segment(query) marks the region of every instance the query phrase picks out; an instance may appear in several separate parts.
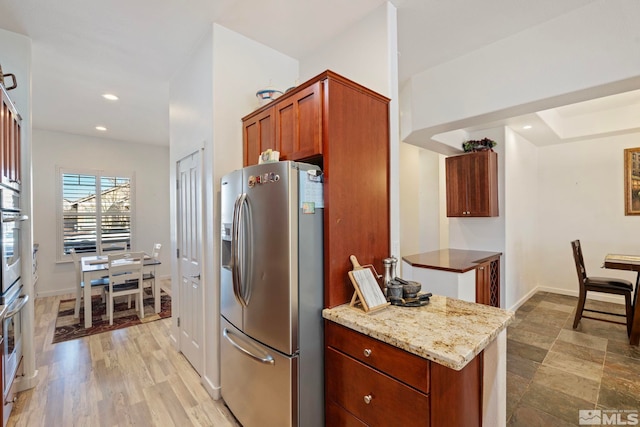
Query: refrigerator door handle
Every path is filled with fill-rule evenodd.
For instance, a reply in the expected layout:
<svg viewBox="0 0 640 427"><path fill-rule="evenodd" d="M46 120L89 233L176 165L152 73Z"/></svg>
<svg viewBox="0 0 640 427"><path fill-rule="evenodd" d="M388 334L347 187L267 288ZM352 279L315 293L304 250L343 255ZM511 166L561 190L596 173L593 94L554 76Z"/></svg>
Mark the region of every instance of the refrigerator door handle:
<svg viewBox="0 0 640 427"><path fill-rule="evenodd" d="M265 364L274 365L275 361L271 355L267 354L263 357L262 357L253 353L249 350L244 347L234 340L233 336L232 338L233 333L226 328L224 328L223 332L223 336L227 339L232 346L244 354L252 358L253 359Z"/></svg>
<svg viewBox="0 0 640 427"><path fill-rule="evenodd" d="M247 194L243 193L240 197L238 208L238 229L242 231L241 238L238 245L238 286L239 294L244 306L248 306L251 294L250 288L249 288L251 281L248 277L251 267L248 265L252 262L252 257L245 258L247 252L252 253L251 240L252 238L251 219L245 223L245 218L251 214L247 200ZM244 212L246 208L247 213Z"/></svg>
<svg viewBox="0 0 640 427"><path fill-rule="evenodd" d="M243 260L241 255L242 249L240 242L240 236L241 220L243 213L243 207L246 202L247 193L243 193L237 196L234 206L233 220L232 225L232 237L231 244L232 248L231 252L231 266L233 287L234 295L239 304L244 307L247 307L247 302L244 297L242 275Z"/></svg>

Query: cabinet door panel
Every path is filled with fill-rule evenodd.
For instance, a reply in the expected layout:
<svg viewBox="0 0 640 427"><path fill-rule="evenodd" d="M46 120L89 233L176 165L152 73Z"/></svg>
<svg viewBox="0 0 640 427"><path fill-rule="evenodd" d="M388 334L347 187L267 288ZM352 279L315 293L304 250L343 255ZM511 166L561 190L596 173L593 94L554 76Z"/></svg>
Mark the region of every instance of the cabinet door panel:
<svg viewBox="0 0 640 427"><path fill-rule="evenodd" d="M276 142L280 148L281 160L299 160L322 153L321 130L321 86L318 82L285 99L277 102L275 107L276 125Z"/></svg>
<svg viewBox="0 0 640 427"><path fill-rule="evenodd" d="M8 120L8 106L5 101L5 97L4 93L0 89L0 180L5 174L6 166L5 161L6 163L5 147L8 143L8 130L9 128L7 120Z"/></svg>
<svg viewBox="0 0 640 427"><path fill-rule="evenodd" d="M4 90L0 90L0 167L1 171L0 175L2 183L15 188L19 186L21 179L21 166L20 162L21 150L21 119L10 100L8 96Z"/></svg>
<svg viewBox="0 0 640 427"><path fill-rule="evenodd" d="M447 217L487 217L498 216L497 153L490 151L483 151L448 157L445 160L446 167L447 213Z"/></svg>
<svg viewBox="0 0 640 427"><path fill-rule="evenodd" d="M291 156L297 149L296 135L297 131L298 121L297 115L295 110L295 106L293 102L287 102L285 105L276 105L277 117L277 124L278 122L276 140L277 138L280 148L281 160L292 160Z"/></svg>
<svg viewBox="0 0 640 427"><path fill-rule="evenodd" d="M465 216L467 209L467 172L465 169L464 158L460 156L454 156L445 158L446 172L446 185L447 207L447 216L452 217Z"/></svg>
<svg viewBox="0 0 640 427"><path fill-rule="evenodd" d="M468 177L468 185L467 189L468 199L468 208L469 216L488 216L489 212L488 181L488 176L489 170L487 161L485 156L480 153L480 155L466 156L468 163L467 167Z"/></svg>
<svg viewBox="0 0 640 427"><path fill-rule="evenodd" d="M486 262L481 264L476 267L476 303L490 305L491 300L490 287L490 262Z"/></svg>
<svg viewBox="0 0 640 427"><path fill-rule="evenodd" d="M276 151L273 117L273 109L271 108L243 122L243 127L244 157L243 162L244 166L253 165L258 163L260 153L270 148Z"/></svg>

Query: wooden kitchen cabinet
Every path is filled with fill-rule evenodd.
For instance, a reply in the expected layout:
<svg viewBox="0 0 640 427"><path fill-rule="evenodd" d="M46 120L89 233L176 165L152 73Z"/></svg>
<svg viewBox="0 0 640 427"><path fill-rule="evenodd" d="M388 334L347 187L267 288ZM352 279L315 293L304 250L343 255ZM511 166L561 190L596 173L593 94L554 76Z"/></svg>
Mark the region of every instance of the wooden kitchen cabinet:
<svg viewBox="0 0 640 427"><path fill-rule="evenodd" d="M244 166L257 164L259 153L269 147L280 151L280 159L301 161L318 165L323 170L324 190L324 307L333 307L349 301L354 291L347 274L353 268L348 256L356 255L361 264L372 264L382 269L382 260L388 256L390 248L389 201L389 99L331 71L325 71L243 118L244 136ZM267 143L273 134L275 143Z"/></svg>
<svg viewBox="0 0 640 427"><path fill-rule="evenodd" d="M454 156L450 156L445 159L446 177L447 217L489 217L498 216L498 172L497 153L492 151L480 151Z"/></svg>
<svg viewBox="0 0 640 427"><path fill-rule="evenodd" d="M0 181L7 186L15 188L19 188L21 180L21 118L4 88L0 84Z"/></svg>
<svg viewBox="0 0 640 427"><path fill-rule="evenodd" d="M322 136L321 105L322 87L320 81L306 87L274 105L275 119L276 145L280 151L280 160L299 160L322 154Z"/></svg>
<svg viewBox="0 0 640 427"><path fill-rule="evenodd" d="M476 302L496 307L500 307L500 272L499 258L486 261L476 267Z"/></svg>
<svg viewBox="0 0 640 427"><path fill-rule="evenodd" d="M482 401L482 355L478 356L460 371L455 371L332 322L325 320L325 424L329 426L380 426L395 425L411 427L416 426L477 426L481 425Z"/></svg>
<svg viewBox="0 0 640 427"><path fill-rule="evenodd" d="M244 157L243 162L244 166L257 164L261 153L267 149L278 150L275 143L274 108L268 108L251 117L252 118L243 121L243 135L244 145L243 155Z"/></svg>

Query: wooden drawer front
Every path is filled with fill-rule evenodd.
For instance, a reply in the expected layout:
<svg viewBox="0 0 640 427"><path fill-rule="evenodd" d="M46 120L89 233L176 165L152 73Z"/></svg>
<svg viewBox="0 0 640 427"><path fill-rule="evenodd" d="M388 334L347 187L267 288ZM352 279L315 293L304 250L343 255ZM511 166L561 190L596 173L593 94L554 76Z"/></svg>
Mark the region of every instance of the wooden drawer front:
<svg viewBox="0 0 640 427"><path fill-rule="evenodd" d="M349 329L330 321L325 321L325 345L333 347L364 363L373 367L427 394L430 392L430 362L427 360L385 343Z"/></svg>
<svg viewBox="0 0 640 427"><path fill-rule="evenodd" d="M367 425L331 400L326 401L325 424L327 426L338 427L367 427Z"/></svg>
<svg viewBox="0 0 640 427"><path fill-rule="evenodd" d="M428 395L421 393L378 371L332 348L328 347L325 352L325 360L327 376L326 380L327 386L326 396L367 424L374 426L429 426L430 414L430 399Z"/></svg>

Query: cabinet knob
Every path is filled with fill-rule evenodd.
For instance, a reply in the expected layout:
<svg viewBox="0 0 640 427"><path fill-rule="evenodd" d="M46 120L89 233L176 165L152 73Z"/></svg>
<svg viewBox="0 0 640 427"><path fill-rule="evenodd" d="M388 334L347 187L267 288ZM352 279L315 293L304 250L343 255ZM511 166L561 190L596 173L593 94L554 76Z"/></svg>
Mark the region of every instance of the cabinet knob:
<svg viewBox="0 0 640 427"><path fill-rule="evenodd" d="M370 404L371 400L372 400L372 396L371 395L367 395L363 397L365 404Z"/></svg>
<svg viewBox="0 0 640 427"><path fill-rule="evenodd" d="M372 352L371 349L366 348L363 352L365 357L369 357L370 356Z"/></svg>
<svg viewBox="0 0 640 427"><path fill-rule="evenodd" d="M484 270L484 267L479 267L478 270Z"/></svg>

